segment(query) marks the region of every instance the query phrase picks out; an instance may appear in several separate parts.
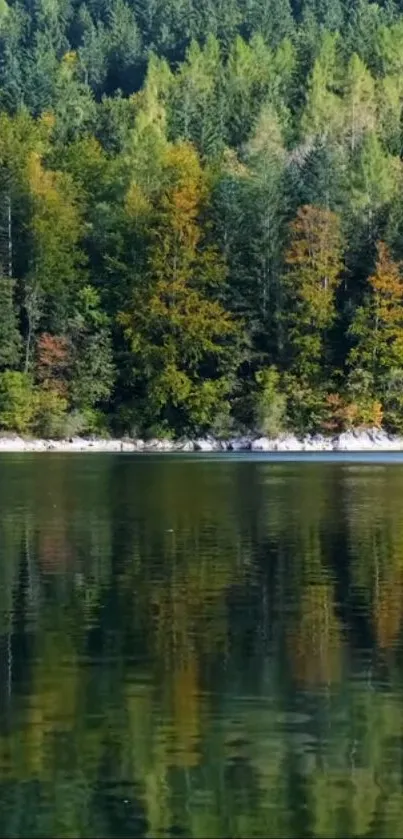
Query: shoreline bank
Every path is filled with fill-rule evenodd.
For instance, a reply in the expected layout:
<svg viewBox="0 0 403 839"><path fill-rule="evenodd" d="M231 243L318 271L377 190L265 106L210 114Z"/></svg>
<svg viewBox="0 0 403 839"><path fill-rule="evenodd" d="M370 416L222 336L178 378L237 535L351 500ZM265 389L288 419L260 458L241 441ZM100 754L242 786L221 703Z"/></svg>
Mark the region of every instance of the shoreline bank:
<svg viewBox="0 0 403 839"><path fill-rule="evenodd" d="M318 435L306 435L300 438L292 434L286 434L273 438L254 435L234 437L227 440L221 440L211 437L175 441L159 439L148 440L132 439L108 439L76 437L61 440L39 439L26 439L20 436L11 434L0 437L0 453L25 452L89 452L163 453L254 452L307 452L390 451L403 451L403 438L378 429L371 429L364 431L351 431L332 436Z"/></svg>

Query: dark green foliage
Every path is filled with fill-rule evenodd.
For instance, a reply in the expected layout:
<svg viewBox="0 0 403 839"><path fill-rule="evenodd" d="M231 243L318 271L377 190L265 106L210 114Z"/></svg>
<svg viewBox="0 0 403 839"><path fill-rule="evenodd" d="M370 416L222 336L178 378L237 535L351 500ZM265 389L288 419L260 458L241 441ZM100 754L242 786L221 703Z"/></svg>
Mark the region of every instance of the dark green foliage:
<svg viewBox="0 0 403 839"><path fill-rule="evenodd" d="M110 396L114 380L114 370L112 358L112 347L107 315L99 309L99 295L92 287L87 286L79 293L75 312L69 324L69 331L72 347L72 363L70 392L72 408L81 410L92 409L100 403L106 403Z"/></svg>
<svg viewBox="0 0 403 839"><path fill-rule="evenodd" d="M21 352L21 336L19 330L17 317L14 300L14 291L15 285L12 279L0 276L0 369L7 367L12 368L17 366Z"/></svg>

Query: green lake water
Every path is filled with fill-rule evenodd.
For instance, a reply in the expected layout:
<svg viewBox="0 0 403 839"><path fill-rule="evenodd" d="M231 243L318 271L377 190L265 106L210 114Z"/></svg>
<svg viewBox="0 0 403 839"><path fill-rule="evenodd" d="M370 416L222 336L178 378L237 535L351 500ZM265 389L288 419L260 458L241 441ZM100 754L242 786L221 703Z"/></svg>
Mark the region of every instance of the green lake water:
<svg viewBox="0 0 403 839"><path fill-rule="evenodd" d="M403 458L395 457L308 458L25 454L0 456L0 837L6 837L277 837L403 837Z"/></svg>

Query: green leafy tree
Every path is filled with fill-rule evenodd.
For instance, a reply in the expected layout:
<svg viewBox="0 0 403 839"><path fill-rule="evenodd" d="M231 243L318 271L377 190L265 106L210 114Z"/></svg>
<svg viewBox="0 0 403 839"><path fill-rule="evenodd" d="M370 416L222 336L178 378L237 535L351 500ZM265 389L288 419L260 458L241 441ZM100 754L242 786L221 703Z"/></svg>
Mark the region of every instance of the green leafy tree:
<svg viewBox="0 0 403 839"><path fill-rule="evenodd" d="M393 260L387 246L382 241L377 244L377 258L375 271L368 279L369 288L364 304L357 309L350 331L355 344L349 355L349 364L352 371L361 370L369 376L364 385L364 393L379 394L384 406L386 420L395 428L403 429L403 402L400 395L400 386L403 368L403 321L402 316L403 282L401 265Z"/></svg>
<svg viewBox="0 0 403 839"><path fill-rule="evenodd" d="M0 373L0 427L10 431L25 432L29 430L35 411L35 396L30 378L25 374L15 371L8 370Z"/></svg>
<svg viewBox="0 0 403 839"><path fill-rule="evenodd" d="M376 240L382 232L385 218L395 203L401 179L401 162L387 153L375 133L371 132L364 136L362 143L351 161L347 171L345 222L349 246L349 251L347 263L349 272L355 279L355 288L359 289L371 269L371 261Z"/></svg>
<svg viewBox="0 0 403 839"><path fill-rule="evenodd" d="M63 57L58 67L57 77L55 82L54 101L53 111L55 116L54 135L59 142L64 145L77 138L85 135L95 118L95 104L91 90L80 78L79 58L76 51L67 51Z"/></svg>
<svg viewBox="0 0 403 839"><path fill-rule="evenodd" d="M229 372L236 362L235 348L236 330L234 323L215 297L215 290L223 281L225 275L224 266L215 250L204 246L198 217L201 211L205 188L202 171L196 152L187 143L168 148L165 163L165 177L168 183L156 206L156 224L144 283L133 291L129 312L122 312L120 319L129 340L137 373L138 391L144 405L144 414L150 422L164 421L182 428L203 428L210 424L230 393Z"/></svg>
<svg viewBox="0 0 403 839"><path fill-rule="evenodd" d="M67 417L68 401L59 391L52 388L40 389L36 394L35 408L32 420L32 427L40 437L53 439L65 436L67 424Z"/></svg>
<svg viewBox="0 0 403 839"><path fill-rule="evenodd" d="M114 381L114 370L111 338L108 319L100 307L100 298L98 292L90 286L86 286L79 293L74 314L69 323L69 334L72 348L71 357L71 380L69 390L71 404L73 408L82 411L94 409L101 403L107 402L111 394Z"/></svg>
<svg viewBox="0 0 403 839"><path fill-rule="evenodd" d="M258 390L255 399L255 411L254 424L258 432L268 436L275 437L285 430L287 418L286 414L287 406L286 395L281 389L281 383L279 374L275 367L271 367L260 371L256 374L256 381L258 386Z"/></svg>
<svg viewBox="0 0 403 839"><path fill-rule="evenodd" d="M308 205L300 208L295 219L290 226L290 242L285 258L287 270L284 276L284 281L288 294L293 300L293 307L289 306L286 316L288 329L289 349L291 353L291 367L301 377L314 384L320 384L320 376L324 369L325 339L336 315L335 294L340 282L343 267L342 250L343 244L339 218L333 212Z"/></svg>
<svg viewBox="0 0 403 839"><path fill-rule="evenodd" d="M378 129L379 133L388 152L393 155L400 155L402 147L401 124L403 97L403 87L401 76L397 75L388 75L378 80L376 95L377 95Z"/></svg>
<svg viewBox="0 0 403 839"><path fill-rule="evenodd" d="M94 92L100 91L104 86L108 71L108 46L107 31L101 19L95 23L87 7L82 5L79 10L79 21L82 32L82 42L78 51L79 65L84 77L84 82L89 85Z"/></svg>
<svg viewBox="0 0 403 839"><path fill-rule="evenodd" d="M30 225L31 241L31 254L28 290L38 299L42 296L42 313L46 327L58 332L64 332L67 320L71 297L80 282L83 255L80 248L81 220L77 193L69 175L45 169L40 156L36 153L32 153L27 160L27 174L32 210ZM27 359L29 359L32 346L32 323L27 338Z"/></svg>
<svg viewBox="0 0 403 839"><path fill-rule="evenodd" d="M104 77L104 86L109 93L117 89L125 90L130 93L137 86L134 80L136 76L137 66L142 60L142 43L135 13L131 6L123 0L113 0L108 9L106 16L106 27L102 22L96 27L90 25L88 31L92 41L87 41L88 45L86 55L95 58L97 69L103 72L102 63L107 71ZM92 53L88 52L88 47L92 47Z"/></svg>
<svg viewBox="0 0 403 839"><path fill-rule="evenodd" d="M25 74L23 45L28 25L28 15L21 6L9 7L9 13L2 18L0 32L1 53L2 57L0 65L1 71L1 88L0 101L3 107L12 112L16 111L22 107L25 101L24 78Z"/></svg>
<svg viewBox="0 0 403 839"><path fill-rule="evenodd" d="M170 93L168 122L174 138L191 141L206 154L215 154L222 150L226 135L226 121L228 109L223 82L223 71L220 44L217 38L210 35L202 48L195 40L191 42L186 57L173 81Z"/></svg>
<svg viewBox="0 0 403 839"><path fill-rule="evenodd" d="M340 83L341 68L339 62L339 39L337 35L324 33L319 54L315 61L308 83L305 109L301 121L301 129L305 137L311 137L316 135L334 138L341 133L344 121L343 106L342 100L338 92Z"/></svg>
<svg viewBox="0 0 403 839"><path fill-rule="evenodd" d="M376 110L375 85L371 75L358 55L354 54L349 61L345 81L344 102L345 106L344 123L344 129L347 134L351 149L353 153L361 141L365 133L373 131L376 125Z"/></svg>

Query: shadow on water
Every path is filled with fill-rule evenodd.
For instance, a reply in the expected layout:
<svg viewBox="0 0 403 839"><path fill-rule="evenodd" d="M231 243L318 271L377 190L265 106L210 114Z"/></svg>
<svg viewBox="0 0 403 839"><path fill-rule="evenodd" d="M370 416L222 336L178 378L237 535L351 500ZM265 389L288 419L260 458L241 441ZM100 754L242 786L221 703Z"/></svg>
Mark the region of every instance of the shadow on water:
<svg viewBox="0 0 403 839"><path fill-rule="evenodd" d="M12 455L0 457L0 835L6 837L291 837L400 836L403 820L402 753L403 731L403 473L401 456L299 458L267 456L139 457L95 455Z"/></svg>

